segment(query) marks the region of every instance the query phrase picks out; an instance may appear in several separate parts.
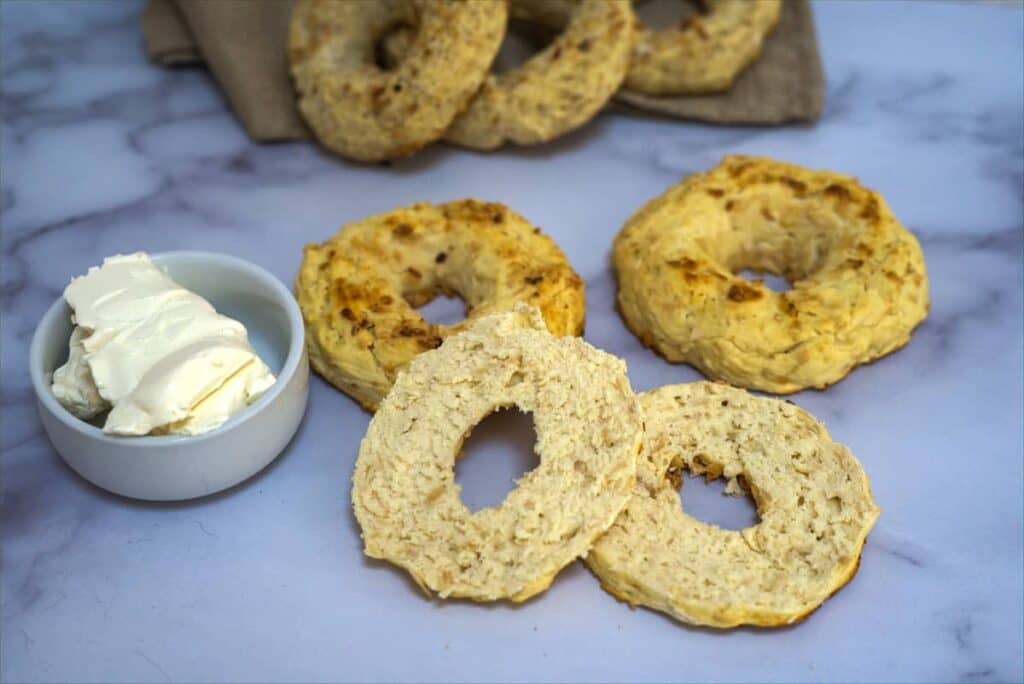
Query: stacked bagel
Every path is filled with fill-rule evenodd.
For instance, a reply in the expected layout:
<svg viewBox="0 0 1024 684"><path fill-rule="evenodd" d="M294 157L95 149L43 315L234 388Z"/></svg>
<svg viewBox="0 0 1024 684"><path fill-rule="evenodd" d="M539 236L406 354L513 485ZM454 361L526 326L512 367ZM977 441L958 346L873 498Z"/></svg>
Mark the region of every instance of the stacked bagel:
<svg viewBox="0 0 1024 684"><path fill-rule="evenodd" d="M291 20L289 56L300 111L317 138L328 148L342 156L363 161L379 161L405 156L440 138L470 149L493 150L507 143L530 145L546 142L582 126L599 112L623 84L634 91L655 95L715 92L727 89L739 73L760 54L763 39L777 23L782 0L705 0L706 11L674 29L653 32L636 19L629 0L378 0L374 2L350 2L343 0L299 0ZM550 43L517 68L496 75L491 69L502 42L510 15L537 24L555 33Z"/></svg>
<svg viewBox="0 0 1024 684"><path fill-rule="evenodd" d="M547 588L561 568L581 557L608 592L632 604L658 609L685 623L717 627L786 625L805 617L853 576L868 533L879 513L862 466L846 447L833 442L822 423L790 402L753 396L741 388L709 381L661 387L636 395L629 384L624 362L583 342L583 283L558 247L523 217L498 203L464 200L437 206L424 203L350 223L324 244L308 246L296 283L313 367L375 414L360 447L351 496L368 555L404 567L424 590L442 597L523 601ZM843 175L752 157L727 157L716 169L689 177L640 209L623 227L613 247L622 316L643 341L672 361L685 361L730 384L782 393L832 384L851 369L903 345L928 311L928 289L920 247L876 193ZM540 462L498 506L472 513L461 501L453 467L469 431L492 412L514 405L534 416ZM680 506L681 472L727 479L727 493L752 496L761 521L743 530L727 530L693 519ZM425 322L415 308L438 294L459 295L466 303L467 319L450 327ZM735 274L745 267L784 275L794 284L789 292L776 292Z"/></svg>

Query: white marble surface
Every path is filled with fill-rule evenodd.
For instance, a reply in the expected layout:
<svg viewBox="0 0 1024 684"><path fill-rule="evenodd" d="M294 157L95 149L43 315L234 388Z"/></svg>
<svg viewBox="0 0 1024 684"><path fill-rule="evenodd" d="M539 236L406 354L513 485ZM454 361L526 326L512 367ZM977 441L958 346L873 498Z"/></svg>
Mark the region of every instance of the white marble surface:
<svg viewBox="0 0 1024 684"><path fill-rule="evenodd" d="M827 3L816 8L829 82L827 113L814 128L716 128L608 113L582 131L546 148L479 155L440 146L391 167L351 165L325 155L309 144L251 145L203 71L164 71L147 64L139 47L138 5L2 3L2 81L2 640L0 674L5 681L370 680L555 680L1022 681L1022 259L1024 160L1021 5ZM802 625L775 631L690 629L610 599L579 563L565 570L547 593L521 607L426 601L398 571L363 559L348 501L349 476L368 415L317 379L301 435L271 469L225 495L181 505L146 505L104 495L63 466L40 430L26 371L27 345L36 321L69 278L113 252L199 248L247 257L290 282L304 242L323 239L345 221L421 199L440 201L471 195L507 202L555 236L588 283L588 341L626 357L636 389L699 377L692 369L665 364L628 333L613 310L607 246L623 220L646 199L728 152L757 153L850 172L884 193L897 214L922 239L932 283L933 312L907 348L852 375L828 391L795 396L861 457L883 510L854 581ZM474 487L508 481L517 459L472 458ZM517 438L508 425L487 430L492 443L514 452ZM687 495L711 508L725 504L701 492Z"/></svg>

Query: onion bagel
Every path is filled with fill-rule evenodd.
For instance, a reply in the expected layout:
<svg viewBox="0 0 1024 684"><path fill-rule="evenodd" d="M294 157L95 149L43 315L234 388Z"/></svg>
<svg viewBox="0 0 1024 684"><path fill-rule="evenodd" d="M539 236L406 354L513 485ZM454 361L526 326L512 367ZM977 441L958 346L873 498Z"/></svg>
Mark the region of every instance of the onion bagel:
<svg viewBox="0 0 1024 684"><path fill-rule="evenodd" d="M744 391L711 382L661 387L640 395L646 425L645 444L638 466L635 494L610 530L597 541L585 561L606 590L622 600L659 610L685 623L723 628L741 625L778 626L801 620L852 578L857 569L863 544L879 513L863 469L847 448L832 441L822 424L790 402L753 396ZM724 475L729 481L726 491L737 495L748 489L758 508L760 523L742 530L727 530L691 517L682 510L679 493L682 469L712 479Z"/></svg>
<svg viewBox="0 0 1024 684"><path fill-rule="evenodd" d="M625 322L643 341L670 361L691 363L712 379L775 393L791 393L808 387L823 388L843 378L855 366L875 359L903 346L929 309L928 284L923 256L916 238L898 222L881 196L850 177L826 171L815 171L763 158L731 156L710 172L694 174L648 203L629 219L614 241L613 258L619 281L618 304ZM758 280L748 280L736 274L744 268L785 276L793 288L776 293Z"/></svg>
<svg viewBox="0 0 1024 684"><path fill-rule="evenodd" d="M641 24L638 29L631 65L625 83L627 89L651 95L674 95L722 92L729 89L742 70L760 55L764 40L778 22L781 10L781 0L702 0L704 11L690 16L676 29L653 30Z"/></svg>
<svg viewBox="0 0 1024 684"><path fill-rule="evenodd" d="M407 570L421 587L444 598L461 597L481 601L504 599L523 601L547 588L559 570L586 553L595 539L611 525L632 493L643 427L639 406L627 379L624 362L576 338L551 336L537 310L518 303L513 310L481 317L461 333L448 338L440 348L417 356L402 373L374 416L360 447L352 485L352 501L368 556L389 561ZM453 467L465 438L475 425L497 409L513 405L533 414L540 465L522 477L500 505L472 513L462 502Z"/></svg>
<svg viewBox="0 0 1024 684"><path fill-rule="evenodd" d="M325 243L307 245L294 288L306 324L307 344L313 369L372 412L402 370L416 354L438 347L446 336L464 329L466 321L453 325L427 323L416 309L440 294L462 297L469 321L495 311L509 310L519 300L538 307L550 331L556 335L582 335L584 320L584 284L555 243L516 212L501 204L469 199L438 205L421 203L369 217L347 225Z"/></svg>
<svg viewBox="0 0 1024 684"><path fill-rule="evenodd" d="M342 0L300 0L292 14L289 44L290 67L298 93L299 111L323 145L345 157L365 161L385 160L406 155L441 137L454 118L465 108L484 80L503 39L507 18L507 4L482 0L375 0L371 2L350 2ZM417 27L408 47L407 58L393 69L383 70L375 64L376 43L394 27L407 25Z"/></svg>

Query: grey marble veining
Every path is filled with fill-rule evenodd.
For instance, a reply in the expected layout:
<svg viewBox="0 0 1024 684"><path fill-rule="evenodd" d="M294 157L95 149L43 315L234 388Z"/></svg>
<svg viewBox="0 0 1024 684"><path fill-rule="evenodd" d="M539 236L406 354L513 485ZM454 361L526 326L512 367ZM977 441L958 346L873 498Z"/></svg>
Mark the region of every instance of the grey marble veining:
<svg viewBox="0 0 1024 684"><path fill-rule="evenodd" d="M612 112L549 147L484 155L438 146L389 167L348 165L304 143L257 146L249 142L203 71L156 69L141 54L137 4L0 3L0 212L2 259L0 302L2 613L0 676L6 681L365 680L551 680L1022 681L1022 319L1024 208L1024 10L1019 4L821 3L815 8L829 83L826 114L816 127L716 128ZM62 464L42 434L26 372L27 348L35 323L70 278L113 252L194 248L227 252L252 260L290 282L305 242L323 239L342 222L414 201L476 196L506 202L552 234L588 283L587 340L627 359L636 389L699 378L695 370L666 364L626 331L615 311L607 248L618 227L640 204L691 171L705 169L727 152L762 154L850 173L883 192L896 213L922 239L932 286L932 313L905 349L859 370L825 392L802 393L793 400L818 415L861 458L883 511L855 579L802 625L775 631L686 629L651 611L629 609L607 596L579 563L566 569L547 593L521 607L427 602L400 572L363 558L348 498L350 469L369 416L317 379L300 436L271 468L233 491L195 503L156 506L123 500L91 488ZM474 485L483 486L489 468L473 467Z"/></svg>

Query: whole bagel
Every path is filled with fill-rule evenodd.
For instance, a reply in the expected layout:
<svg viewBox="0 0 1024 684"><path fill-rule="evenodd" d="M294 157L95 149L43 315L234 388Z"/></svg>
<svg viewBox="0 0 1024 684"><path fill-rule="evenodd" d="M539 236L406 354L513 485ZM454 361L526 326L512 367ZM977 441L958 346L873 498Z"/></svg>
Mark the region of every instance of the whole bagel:
<svg viewBox="0 0 1024 684"><path fill-rule="evenodd" d="M791 393L808 387L823 388L843 378L854 367L884 355L907 343L913 330L928 312L928 285L922 252L916 238L897 221L881 196L842 174L810 170L764 158L731 156L710 172L694 174L651 201L630 218L614 241L613 259L619 282L618 305L630 330L670 361L691 363L711 378L775 393ZM744 268L785 276L793 288L781 293L736 274Z"/></svg>
<svg viewBox="0 0 1024 684"><path fill-rule="evenodd" d="M510 142L520 145L531 145L550 141L583 125L594 117L620 87L629 66L635 20L629 0L566 0L545 6L523 0L511 0L511 13L529 16L538 15L558 23L558 33L551 43L520 66L500 74L490 73L465 111L455 118L444 137L449 142L472 149L491 150ZM385 53L392 64L404 64L409 58L409 45L414 29L406 27L392 32L384 40Z"/></svg>
<svg viewBox="0 0 1024 684"><path fill-rule="evenodd" d="M361 444L353 478L352 501L368 556L387 560L407 570L425 591L482 601L505 599L523 601L547 588L558 571L587 552L594 540L613 523L632 492L643 427L639 406L626 377L624 362L576 338L551 336L537 311L519 303L513 310L484 316L436 349L416 357L403 372L373 418ZM513 405L533 414L540 465L522 477L501 504L472 513L462 502L453 469L463 441L475 425L496 410Z"/></svg>
<svg viewBox="0 0 1024 684"><path fill-rule="evenodd" d="M405 156L441 137L456 115L463 110L483 82L504 35L507 16L507 4L488 0L375 0L371 2L351 2L343 0L300 0L292 15L289 48L291 70L298 92L299 109L320 142L341 155L364 162ZM407 60L387 72L376 65L375 53L378 40L399 24L418 26L408 48Z"/></svg>
<svg viewBox="0 0 1024 684"><path fill-rule="evenodd" d="M465 147L484 150L494 149L509 141L519 145L531 145L549 141L579 127L589 121L600 111L621 85L629 67L635 18L628 0L579 0L571 3L567 24L550 44L519 67L500 74L490 74L465 111L455 119L445 135L446 140Z"/></svg>
<svg viewBox="0 0 1024 684"><path fill-rule="evenodd" d="M702 0L704 11L690 16L676 29L653 30L641 24L638 28L632 62L625 83L627 89L651 95L694 94L727 91L742 70L760 55L764 39L777 24L781 10L781 0Z"/></svg>
<svg viewBox="0 0 1024 684"><path fill-rule="evenodd" d="M728 90L742 71L760 55L764 41L777 24L781 11L781 0L700 0L701 10L685 19L677 28L652 29L639 19L635 21L634 44L624 88L650 95L675 95L713 93ZM510 10L513 17L534 22L550 31L557 31L566 25L572 7L571 0L514 0Z"/></svg>
<svg viewBox="0 0 1024 684"><path fill-rule="evenodd" d="M516 212L501 204L469 199L438 205L421 203L369 217L347 225L325 243L307 245L294 288L306 325L307 345L312 366L323 377L373 411L399 373L418 353L438 347L447 336L462 330L468 322L492 312L511 309L517 300L538 307L550 331L557 335L582 335L584 320L584 284L556 244ZM441 294L463 298L468 319L453 326L426 322L416 308Z"/></svg>
<svg viewBox="0 0 1024 684"><path fill-rule="evenodd" d="M635 493L611 529L597 541L585 561L607 591L627 602L657 609L685 623L723 628L741 625L778 626L801 620L850 580L858 566L863 544L879 513L863 469L847 448L832 441L824 427L808 413L785 401L755 397L744 391L715 383L702 382L656 388L639 396L645 417L645 445L639 460ZM724 475L729 481L726 492L737 495L748 489L757 506L760 522L743 530L729 530L695 519L682 510L679 492L682 470L711 479Z"/></svg>

